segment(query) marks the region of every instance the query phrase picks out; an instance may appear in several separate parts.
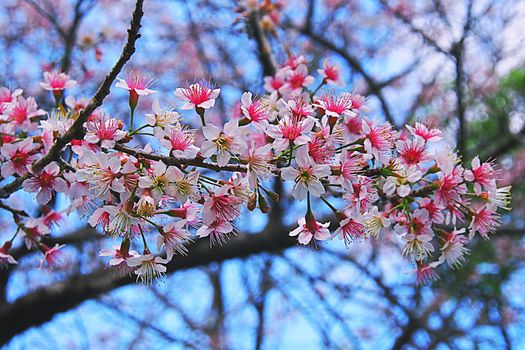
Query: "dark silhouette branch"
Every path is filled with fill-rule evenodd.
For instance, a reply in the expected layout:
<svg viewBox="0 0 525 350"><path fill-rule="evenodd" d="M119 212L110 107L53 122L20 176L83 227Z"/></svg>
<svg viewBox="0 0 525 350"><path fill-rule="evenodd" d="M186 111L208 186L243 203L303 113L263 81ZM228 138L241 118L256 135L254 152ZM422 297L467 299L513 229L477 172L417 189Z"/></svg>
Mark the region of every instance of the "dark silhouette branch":
<svg viewBox="0 0 525 350"><path fill-rule="evenodd" d="M41 288L22 297L9 304L4 304L0 309L0 344L5 344L14 336L28 329L42 324L52 319L54 315L68 310L89 299L95 298L122 286L135 283L135 277L115 275L112 271L102 268L85 275L76 275L47 287ZM241 258L263 252L274 252L296 245L296 240L286 234L290 228L276 227L271 225L260 234L242 234L233 238L224 245L210 248L208 240L204 239L197 241L190 246L188 255L176 257L167 265L168 273L204 265L214 262L221 262L228 259Z"/></svg>
<svg viewBox="0 0 525 350"><path fill-rule="evenodd" d="M273 56L271 47L260 23L259 15L255 12L252 12L250 15L249 21L253 36L256 42L258 51L258 56L263 68L263 74L266 76L272 76L276 73L277 65Z"/></svg>
<svg viewBox="0 0 525 350"><path fill-rule="evenodd" d="M105 98L110 92L110 87L123 67L135 52L135 43L140 36L139 32L141 25L140 23L143 15L143 0L137 0L128 31L127 41L118 60L110 72L106 77L89 103L65 134L56 140L54 144L46 155L35 163L32 168L33 173L37 173L50 163L58 159L61 155L62 151L66 145L74 139L82 138L84 135L83 125L96 108L100 106ZM17 178L5 186L0 191L0 198L6 198L19 189L24 181L30 177L29 172L24 175Z"/></svg>

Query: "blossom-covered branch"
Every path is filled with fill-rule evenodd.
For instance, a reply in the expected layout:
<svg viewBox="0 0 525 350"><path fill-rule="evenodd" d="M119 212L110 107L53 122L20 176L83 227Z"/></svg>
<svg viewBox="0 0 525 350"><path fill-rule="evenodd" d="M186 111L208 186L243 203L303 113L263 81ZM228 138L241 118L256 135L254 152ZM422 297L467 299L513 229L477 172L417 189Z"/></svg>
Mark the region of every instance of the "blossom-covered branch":
<svg viewBox="0 0 525 350"><path fill-rule="evenodd" d="M143 0L137 0L128 31L128 38L121 55L109 74L107 75L88 105L76 116L76 119L65 133L55 140L53 146L46 150L46 155L33 164L31 170L36 173L52 162L60 157L60 153L69 142L83 135L83 125L94 110L100 106L105 98L110 92L110 87L125 64L131 57L135 51L135 42L140 36L139 32L140 24L143 14ZM6 198L21 187L23 182L30 177L30 172L25 172L10 183L0 189L0 198ZM64 85L60 87L49 87L56 97L57 91L62 91L66 86ZM6 93L7 100L2 103L9 103L13 97ZM37 115L25 115L29 118L33 118ZM30 105L25 109L25 113L29 112Z"/></svg>
<svg viewBox="0 0 525 350"><path fill-rule="evenodd" d="M135 112L139 103L159 93L151 88L156 81L133 69L115 84L129 95L129 118L118 119L97 108L109 91L109 86L103 85L87 106L70 96L64 99L64 91L74 83L66 74L59 72L46 73L42 87L52 92L56 108L48 112L40 110L32 97L24 98L20 90L2 90L2 177L15 179L1 191L4 197L21 186L27 193L35 193L37 202L45 206L59 192L67 198L68 206L62 213L47 212L37 217L24 217L11 210L18 230L2 247L3 265L16 263L10 252L13 241L22 236L27 247L42 252L42 263L55 268L63 245L47 246L42 239L60 216L75 212L108 235L119 239L119 245L101 252L101 256L110 257L109 266L125 275L132 274L147 285L165 273L167 264L189 253L188 247L193 240L208 239L210 248L228 244L230 237L237 234L236 221L246 209L269 213L272 204L279 201L279 195L268 189L274 180L284 180L295 205L304 207L305 213L289 233L301 244L316 247L324 241L338 237L347 245L369 238L393 240L399 244L401 253L414 263L418 283L436 278L435 269L444 262L454 268L464 261L469 251L467 245L477 234L486 239L500 224L499 209L509 209L510 187L498 188L495 164L474 158L469 168L464 168L456 151L444 143L441 130L419 122L397 132L390 123L372 117L365 97L348 91L332 89L342 85L339 67L326 60L317 70L317 77L310 74L311 68L303 56L292 56L273 73L265 78L266 95L256 96L250 92L243 93L238 104L224 122L213 119L212 111L222 91L208 81L197 81L184 87L175 88L169 104L163 108L158 98L150 100L152 112L135 120ZM338 227L331 231L329 222L318 222L321 205L332 213ZM112 82L128 57L125 52L108 78ZM133 40L129 39L126 52L133 53ZM171 100L175 98L181 103L177 110ZM140 19L139 1L135 14ZM138 136L149 143L144 146Z"/></svg>

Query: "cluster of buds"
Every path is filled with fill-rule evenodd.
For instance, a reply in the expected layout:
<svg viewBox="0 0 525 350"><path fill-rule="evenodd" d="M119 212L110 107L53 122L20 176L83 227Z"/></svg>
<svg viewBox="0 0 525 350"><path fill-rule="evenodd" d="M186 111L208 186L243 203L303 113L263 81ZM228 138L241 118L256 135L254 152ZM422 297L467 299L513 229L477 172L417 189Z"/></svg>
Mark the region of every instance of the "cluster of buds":
<svg viewBox="0 0 525 350"><path fill-rule="evenodd" d="M120 239L121 245L100 253L111 257L110 266L124 273L132 273L147 284L166 272L168 261L188 252L188 244L197 239L209 239L210 246L227 244L229 237L237 233L236 222L246 208L267 213L280 196L268 189L274 181L284 181L296 202L305 202L306 212L289 235L297 237L299 244L317 246L320 242L339 237L346 245L372 237L381 240L387 235L400 245L400 252L415 264L418 281L436 278L435 268L445 262L453 267L461 264L469 251L466 244L478 234L485 239L501 225L498 209L509 209L510 187L498 188L494 164L474 158L470 167L465 167L454 150L443 143L441 130L419 123L397 131L390 123L369 117L364 96L325 89L327 85L342 85L338 67L325 61L317 79L310 75L305 58L292 56L273 76L265 79L266 96L257 97L248 91L243 94L236 115L217 125L212 123L208 111L214 107L221 90L203 81L173 91L192 124L186 123L172 105L163 109L157 99L152 101L152 113L145 115L144 124L134 130L132 118L140 98L155 93L150 88L152 81L134 71L116 85L129 91L131 118L122 120L97 109L84 125L83 138L72 141L65 152L67 160L60 157L35 174L30 166L46 154L50 147L73 123L83 106L70 97L62 104L63 90L56 94L58 107L48 114L38 108L33 98L24 98L21 91L0 90L2 178L28 176L22 185L25 192L36 193L37 202L45 206L60 191L70 203L63 213L77 213L106 234ZM9 255L10 244L18 234L23 235L29 248L36 248L43 252L45 261L53 260L61 246L48 248L40 242L60 215L28 218L13 210L18 228L14 237L0 249L0 264L15 263ZM332 212L336 229L331 232L329 218L318 222L320 205ZM134 142L138 134L150 142L143 147ZM69 78L63 74L58 75L66 89Z"/></svg>

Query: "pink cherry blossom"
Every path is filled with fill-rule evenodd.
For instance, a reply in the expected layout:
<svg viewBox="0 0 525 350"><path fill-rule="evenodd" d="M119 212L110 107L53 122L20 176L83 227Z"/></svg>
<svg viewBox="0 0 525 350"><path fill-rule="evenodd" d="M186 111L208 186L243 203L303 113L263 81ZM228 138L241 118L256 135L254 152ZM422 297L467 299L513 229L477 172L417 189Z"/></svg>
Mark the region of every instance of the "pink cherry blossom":
<svg viewBox="0 0 525 350"><path fill-rule="evenodd" d="M267 134L274 139L273 146L276 152L280 152L288 148L292 144L296 146L303 145L310 141L310 137L306 134L313 128L315 121L311 118L307 118L303 120L299 121L294 118L289 117L285 117L279 121L278 125L269 125L266 131Z"/></svg>
<svg viewBox="0 0 525 350"><path fill-rule="evenodd" d="M435 269L427 264L419 263L418 262L418 266L415 272L416 272L416 283L417 285L421 285L429 283L438 280L439 278L438 274L433 270Z"/></svg>
<svg viewBox="0 0 525 350"><path fill-rule="evenodd" d="M235 196L229 193L229 186L221 186L216 192L210 193L210 195L206 197L203 207L203 215L202 217L204 224L209 225L215 221L225 221L230 222L239 217L241 208L242 200Z"/></svg>
<svg viewBox="0 0 525 350"><path fill-rule="evenodd" d="M181 127L180 125L170 126L172 125L166 127L164 131L160 130L156 131L156 135L160 140L162 146L169 150L172 155L177 158L195 158L199 151L199 148L194 145L195 141L195 130L187 127Z"/></svg>
<svg viewBox="0 0 525 350"><path fill-rule="evenodd" d="M374 156L376 160L386 165L389 161L391 157L391 153L393 146L394 133L391 124L387 123L381 124L377 122L368 122L363 119L362 128L365 139L364 146L367 153Z"/></svg>
<svg viewBox="0 0 525 350"><path fill-rule="evenodd" d="M479 157L477 156L472 159L471 165L473 169L464 171L464 179L470 182L474 182L474 187L476 194L480 194L483 188L493 190L496 188L495 177L496 172L491 162L487 162L481 163Z"/></svg>
<svg viewBox="0 0 525 350"><path fill-rule="evenodd" d="M323 68L318 70L319 75L322 77L324 82L331 85L341 86L343 83L339 70L338 66L334 65L333 65L327 60L326 59L323 63Z"/></svg>
<svg viewBox="0 0 525 350"><path fill-rule="evenodd" d="M279 70L274 77L265 77L264 80L264 87L267 92L277 92L284 93L286 88L285 81L286 83L286 78L287 70Z"/></svg>
<svg viewBox="0 0 525 350"><path fill-rule="evenodd" d="M215 89L211 86L209 82L201 81L201 82L192 84L187 88L177 88L174 93L177 98L184 103L180 108L184 110L198 108L207 109L212 108L215 104L215 99L219 96L220 92L219 88Z"/></svg>
<svg viewBox="0 0 525 350"><path fill-rule="evenodd" d="M14 174L23 175L28 171L28 166L32 164L38 157L36 152L39 146L33 142L32 138L27 138L19 142L5 144L1 147L0 151L5 160L2 164L1 169L1 174L4 179Z"/></svg>
<svg viewBox="0 0 525 350"><path fill-rule="evenodd" d="M67 182L59 176L60 168L56 162L52 162L45 167L42 171L23 182L23 187L26 192L37 192L36 200L41 204L47 204L51 199L54 192L66 192L68 189Z"/></svg>
<svg viewBox="0 0 525 350"><path fill-rule="evenodd" d="M316 101L314 105L315 106L323 110L326 115L335 117L337 118L342 116L347 115L351 116L356 114L352 111L353 105L352 96L348 93L344 93L340 96L336 96L332 93L328 93L323 95L318 99Z"/></svg>
<svg viewBox="0 0 525 350"><path fill-rule="evenodd" d="M222 245L226 243L229 235L235 232L233 226L229 221L218 220L213 222L208 225L203 225L197 230L196 235L200 238L209 237L210 241L210 247L217 244Z"/></svg>
<svg viewBox="0 0 525 350"><path fill-rule="evenodd" d="M426 146L424 139L420 137L416 137L408 140L398 141L396 144L397 151L399 152L399 159L400 163L406 166L410 169L414 168L419 169L421 168L421 164L428 159L425 146Z"/></svg>
<svg viewBox="0 0 525 350"><path fill-rule="evenodd" d="M16 89L12 91L9 89L5 87L0 87L0 115L9 114L10 109L19 96L23 93L23 89Z"/></svg>
<svg viewBox="0 0 525 350"><path fill-rule="evenodd" d="M265 145L261 147L256 146L255 143L252 143L250 148L246 159L248 167L247 173L250 185L253 189L257 187L258 180L267 179L272 172L275 166L270 162L274 158L271 152L272 145Z"/></svg>
<svg viewBox="0 0 525 350"><path fill-rule="evenodd" d="M116 78L119 80L116 84L117 87L122 88L129 91L139 96L147 96L151 94L157 93L158 92L149 88L155 83L155 80L146 77L137 71L132 70L128 70L124 79Z"/></svg>
<svg viewBox="0 0 525 350"><path fill-rule="evenodd" d="M77 171L77 179L90 184L89 189L93 192L94 196L104 198L108 196L110 190L120 193L126 192L121 172L122 166L120 159L107 154L101 153L102 154L89 153L89 166L86 167Z"/></svg>
<svg viewBox="0 0 525 350"><path fill-rule="evenodd" d="M201 154L205 157L210 157L215 154L217 155L217 164L220 166L226 166L232 157L232 154L241 154L245 152L247 148L246 142L240 138L237 120L231 120L224 125L224 131L213 125L207 125L203 127L203 133L206 139L201 146Z"/></svg>
<svg viewBox="0 0 525 350"><path fill-rule="evenodd" d="M340 213L339 217L342 219L339 223L338 228L334 231L333 237L338 237L343 240L347 246L353 242L358 242L362 240L368 236L367 230L365 225L367 220L368 220L367 216L362 214L354 208L349 210L345 213Z"/></svg>
<svg viewBox="0 0 525 350"><path fill-rule="evenodd" d="M298 220L298 227L290 232L288 236L298 236L298 242L301 244L306 245L310 243L312 239L316 240L321 241L327 240L330 236L330 232L328 228L330 222L324 223L317 222L314 218L307 220L304 216Z"/></svg>
<svg viewBox="0 0 525 350"><path fill-rule="evenodd" d="M15 265L19 263L14 259L14 257L8 253L11 247L11 241L6 241L0 248L0 270L7 268L8 264Z"/></svg>
<svg viewBox="0 0 525 350"><path fill-rule="evenodd" d="M61 91L75 86L77 82L74 80L70 79L69 75L58 70L54 70L52 71L48 71L44 72L44 82L41 82L40 85L43 89L50 91Z"/></svg>
<svg viewBox="0 0 525 350"><path fill-rule="evenodd" d="M416 122L414 126L406 125L407 128L413 135L418 136L425 140L425 141L430 142L439 141L441 138L442 133L441 130L437 129L430 129L425 125L419 122Z"/></svg>
<svg viewBox="0 0 525 350"><path fill-rule="evenodd" d="M251 121L255 123L262 123L270 119L270 112L268 108L261 99L252 99L252 92L244 92L241 98L241 109L244 117Z"/></svg>
<svg viewBox="0 0 525 350"><path fill-rule="evenodd" d="M325 177L331 174L330 166L323 164L315 164L310 157L306 154L306 148L302 148L296 153L297 169L291 166L282 169L281 174L282 178L287 181L291 181L295 182L292 194L296 199L301 200L305 198L308 192L317 197L325 193L325 189L320 180Z"/></svg>
<svg viewBox="0 0 525 350"><path fill-rule="evenodd" d="M187 222L184 220L180 220L178 221L169 223L166 225L158 236L157 242L159 250L164 244L166 248L167 257L170 261L175 253L182 255L187 255L188 251L187 247L185 245L189 242L191 242L190 233L185 227L187 226Z"/></svg>
<svg viewBox="0 0 525 350"><path fill-rule="evenodd" d="M160 278L164 276L167 270L165 264L169 262L169 260L148 253L138 257L133 257L128 259L128 265L137 269L133 272L137 275L137 281L140 280L142 284L151 285L155 279Z"/></svg>
<svg viewBox="0 0 525 350"><path fill-rule="evenodd" d="M473 239L474 235L478 232L483 238L488 239L489 233L494 233L496 229L500 222L500 215L496 211L494 207L490 206L482 206L474 211L472 215L472 219L469 228L469 240Z"/></svg>
<svg viewBox="0 0 525 350"><path fill-rule="evenodd" d="M469 254L469 249L464 246L469 242L467 238L464 234L466 230L464 228L460 229L454 229L451 233L445 232L441 235L441 239L445 242L441 248L441 254L437 262L433 263L432 266L437 266L446 261L451 267L457 267L461 265L465 260L465 255Z"/></svg>
<svg viewBox="0 0 525 350"><path fill-rule="evenodd" d="M110 149L115 146L116 142L120 140L126 136L126 132L122 130L123 125L122 122L114 118L94 118L85 123L86 133L84 139L90 143L95 144L99 144L104 148Z"/></svg>
<svg viewBox="0 0 525 350"><path fill-rule="evenodd" d="M63 261L63 258L61 250L66 245L60 245L57 243L54 247L50 248L44 245L42 245L42 246L44 250L44 255L40 263L40 268L44 268L43 267L46 262L50 269L55 269L61 265Z"/></svg>
<svg viewBox="0 0 525 350"><path fill-rule="evenodd" d="M99 256L106 257L111 257L109 263L109 267L120 275L130 275L134 271L133 267L129 265L130 259L140 257L140 255L137 251L133 250L124 251L121 246L114 246L113 249L104 249L99 252Z"/></svg>
<svg viewBox="0 0 525 350"><path fill-rule="evenodd" d="M314 79L311 75L308 74L308 68L303 64L299 64L294 70L290 71L286 79L286 84L292 92L300 91L303 87L307 87L313 83Z"/></svg>
<svg viewBox="0 0 525 350"><path fill-rule="evenodd" d="M46 114L44 110L38 108L38 105L33 97L24 98L23 96L19 96L16 101L11 105L10 112L8 116L8 120L10 121L13 128L18 129L22 131L35 131L38 125L36 122L36 118Z"/></svg>

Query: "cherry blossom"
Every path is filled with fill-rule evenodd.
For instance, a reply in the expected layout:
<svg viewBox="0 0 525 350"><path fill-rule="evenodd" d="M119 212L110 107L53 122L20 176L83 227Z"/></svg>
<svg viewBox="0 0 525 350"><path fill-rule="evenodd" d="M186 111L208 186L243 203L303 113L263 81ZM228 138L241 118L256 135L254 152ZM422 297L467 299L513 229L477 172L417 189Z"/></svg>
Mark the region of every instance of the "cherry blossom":
<svg viewBox="0 0 525 350"><path fill-rule="evenodd" d="M19 263L15 260L13 256L9 254L9 250L11 246L12 245L10 241L6 241L0 248L0 270L6 268L8 264L14 265Z"/></svg>
<svg viewBox="0 0 525 350"><path fill-rule="evenodd" d="M354 210L350 210L346 213L339 212L339 219L343 219L339 223L338 228L334 231L333 237L340 237L345 243L347 245L351 244L352 242L356 242L360 241L368 236L368 232L365 225L368 220L368 216L362 214L358 211Z"/></svg>
<svg viewBox="0 0 525 350"><path fill-rule="evenodd" d="M69 75L58 70L54 70L52 71L48 71L44 72L44 82L41 82L40 85L43 89L54 92L61 91L75 86L77 82L74 80L70 79Z"/></svg>
<svg viewBox="0 0 525 350"><path fill-rule="evenodd" d="M155 98L153 102L152 107L153 114L145 114L145 120L146 124L156 128L156 130L162 131L165 127L177 124L180 120L180 114L169 107L166 109L161 109L159 100Z"/></svg>
<svg viewBox="0 0 525 350"><path fill-rule="evenodd" d="M481 163L479 157L477 156L473 158L471 163L472 169L465 171L464 176L465 180L470 182L474 182L474 187L476 194L480 194L483 188L493 190L497 187L496 186L493 175L494 169L490 162Z"/></svg>
<svg viewBox="0 0 525 350"><path fill-rule="evenodd" d="M156 136L160 139L161 144L167 149L168 149L173 156L179 158L195 158L199 151L199 148L194 145L195 141L195 130L185 127L181 127L179 124L174 126L166 126L163 132L161 129L155 132Z"/></svg>
<svg viewBox="0 0 525 350"><path fill-rule="evenodd" d="M113 249L104 249L99 252L99 255L103 257L111 257L109 264L110 268L117 272L118 274L123 275L130 275L133 271L133 266L129 266L130 259L140 257L140 255L137 251L133 250L129 250L129 247L113 246Z"/></svg>
<svg viewBox="0 0 525 350"><path fill-rule="evenodd" d="M500 222L500 215L496 212L494 207L490 206L482 206L474 211L469 229L470 228L469 239L472 239L475 233L479 233L483 238L488 239L488 235L495 231Z"/></svg>
<svg viewBox="0 0 525 350"><path fill-rule="evenodd" d="M151 94L157 93L158 92L149 88L155 83L155 79L150 79L146 77L137 71L133 70L126 71L125 79L117 78L118 82L116 84L117 87L130 91L130 102L132 96L138 100L138 96L147 96Z"/></svg>
<svg viewBox="0 0 525 350"><path fill-rule="evenodd" d="M337 67L326 61L319 71L319 85L313 90L309 88L315 80L308 72L305 56L292 56L270 77L266 77L264 87L268 94L255 98L252 92L245 92L236 103L221 105L227 113L212 111L221 91L205 80L174 91L182 106L171 105L161 109L159 99L153 100L151 113L146 113L141 126L133 128L133 116L139 97L155 93L150 88L154 81L132 71L116 85L130 92L130 120L109 116L102 105L88 116L81 115L89 100L77 96L55 99L55 107L46 111L39 109L34 97L24 95L22 90L0 88L1 176L8 183L4 188L36 193L37 203L47 204L56 192L63 193L65 208L57 212L44 209L34 216L13 209L18 229L12 240L22 239L28 248L42 252L42 262L54 267L60 259L61 244L48 248L44 238L59 221L74 213L121 243L99 254L110 258L108 266L120 274L135 274L138 280L148 284L167 273L166 263L190 253L193 240L208 238L210 247L227 244L230 237L237 234L236 225L246 209L268 213L284 194L289 194L291 213L306 204L306 213L289 233L299 244L316 246L317 242L338 237L348 246L370 237L391 242L414 265L417 283L435 280L443 266L457 267L467 259L470 243L478 235L487 239L502 224L501 210L510 210L510 186L500 187L495 162L481 162L479 156L464 166L456 150L442 139L442 131L419 121L399 132L393 125L378 118L366 105L366 98L351 91L332 91L325 86L340 84L341 75ZM49 72L46 85L60 91L71 86L69 78L59 72ZM328 220L320 222L315 219L326 205L338 224L331 234ZM9 251L12 244L9 240L0 250L0 266L16 263ZM193 109L200 116L201 124L191 126L179 112ZM279 179L285 180L284 191L277 193L272 190ZM82 129L77 121L82 116Z"/></svg>
<svg viewBox="0 0 525 350"><path fill-rule="evenodd" d="M115 146L116 142L120 140L126 136L126 132L122 130L123 125L120 121L114 118L110 118L106 119L105 117L100 118L96 117L86 122L84 126L87 131L84 139L90 143L95 144L99 144L104 148L110 149Z"/></svg>
<svg viewBox="0 0 525 350"><path fill-rule="evenodd" d="M38 144L33 143L32 138L27 138L19 142L5 144L0 148L0 152L5 160L1 166L1 173L2 177L6 178L14 174L21 175L25 174L28 170L28 166L34 162L38 157L35 151L39 148Z"/></svg>
<svg viewBox="0 0 525 350"><path fill-rule="evenodd" d="M201 82L192 84L187 88L177 88L174 93L177 98L184 103L180 108L184 110L197 108L206 109L212 108L215 104L215 99L219 96L220 92L220 88L214 89L208 82L202 81Z"/></svg>
<svg viewBox="0 0 525 350"><path fill-rule="evenodd" d="M250 185L252 188L256 188L259 179L264 179L268 178L275 166L270 162L273 160L273 155L271 151L272 145L265 145L261 147L256 146L256 144L252 143L248 152L246 161L248 166L247 173Z"/></svg>
<svg viewBox="0 0 525 350"><path fill-rule="evenodd" d="M310 137L306 134L311 131L315 123L313 119L309 118L299 121L290 117L285 117L279 121L278 125L269 125L266 131L267 134L274 139L273 146L276 152L281 152L293 145L298 146L303 145L310 141Z"/></svg>
<svg viewBox="0 0 525 350"><path fill-rule="evenodd" d="M226 244L228 238L230 234L234 232L234 228L232 224L227 221L218 220L213 222L208 225L203 225L197 230L196 235L200 238L209 237L210 241L210 247L217 244L221 245Z"/></svg>
<svg viewBox="0 0 525 350"><path fill-rule="evenodd" d="M37 192L36 200L41 204L47 204L51 199L54 192L66 192L68 189L67 182L59 176L60 172L60 168L56 162L52 162L45 167L41 172L23 182L23 187L26 192Z"/></svg>
<svg viewBox="0 0 525 350"><path fill-rule="evenodd" d="M34 97L30 97L26 98L20 95L15 102L11 106L9 116L8 114L9 128L17 130L29 132L37 130L38 125L35 119L46 114L45 110L39 109Z"/></svg>
<svg viewBox="0 0 525 350"><path fill-rule="evenodd" d="M343 82L341 78L341 73L340 75L339 69L336 65L332 65L328 60L323 61L323 65L322 69L318 69L318 74L322 77L324 82L331 85L342 86Z"/></svg>
<svg viewBox="0 0 525 350"><path fill-rule="evenodd" d="M267 107L261 99L252 99L252 93L248 92L244 92L241 98L241 106L242 112L245 118L250 121L256 123L265 123L271 117L270 112Z"/></svg>
<svg viewBox="0 0 525 350"><path fill-rule="evenodd" d="M323 111L326 115L338 118L339 117L347 115L352 116L356 114L352 111L353 104L352 96L348 93L345 93L340 96L334 96L334 94L328 93L323 95L318 99L314 105Z"/></svg>
<svg viewBox="0 0 525 350"><path fill-rule="evenodd" d="M284 180L289 181L293 181L295 182L292 195L299 200L301 200L305 198L308 192L317 197L325 193L325 189L320 180L325 177L331 174L330 166L322 164L315 164L310 157L308 157L305 151L305 148L303 148L297 152L296 160L298 168L295 168L290 166L282 169L281 175Z"/></svg>
<svg viewBox="0 0 525 350"><path fill-rule="evenodd" d="M155 279L164 276L167 270L165 265L169 260L147 253L142 256L138 257L133 257L128 259L128 266L137 268L134 272L137 276L137 280L139 280L143 283L147 285L151 285Z"/></svg>
<svg viewBox="0 0 525 350"><path fill-rule="evenodd" d="M217 164L220 166L226 166L232 157L232 154L238 154L246 152L247 147L246 143L239 137L238 130L239 132L237 121L231 120L224 125L224 131L213 125L208 125L203 127L202 131L206 139L201 146L201 154L205 157L210 157L215 154L217 155Z"/></svg>
<svg viewBox="0 0 525 350"><path fill-rule="evenodd" d="M424 141L431 142L438 141L441 139L442 131L437 129L430 129L425 125L419 122L416 122L414 126L406 125L407 128L413 135L421 137Z"/></svg>
<svg viewBox="0 0 525 350"><path fill-rule="evenodd" d="M187 223L185 220L179 220L179 221L168 223L163 229L158 236L157 242L159 250L164 244L166 248L167 257L170 261L173 257L174 253L185 255L189 252L185 245L191 240L190 236L190 232L186 229Z"/></svg>
<svg viewBox="0 0 525 350"><path fill-rule="evenodd" d="M44 268L43 267L46 262L50 269L55 269L61 265L63 260L62 259L62 254L61 249L66 246L65 245L61 245L57 243L54 247L50 248L42 244L42 246L44 250L44 255L40 263L40 268Z"/></svg>
<svg viewBox="0 0 525 350"><path fill-rule="evenodd" d="M316 240L321 241L327 240L330 236L330 232L328 228L329 223L322 223L315 221L314 217L308 218L303 217L298 220L298 227L290 232L289 235L293 237L298 235L298 242L301 244L306 245L310 243L312 239Z"/></svg>

